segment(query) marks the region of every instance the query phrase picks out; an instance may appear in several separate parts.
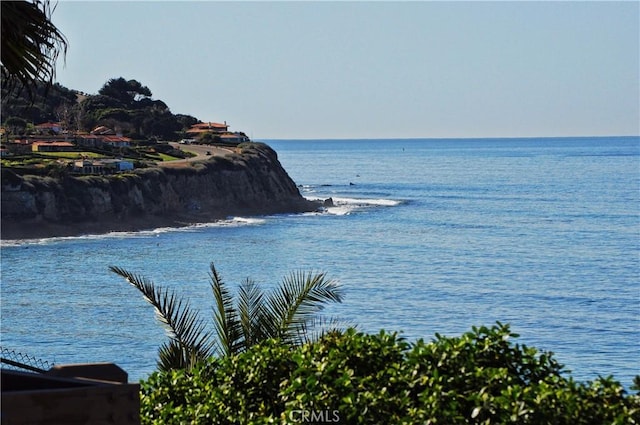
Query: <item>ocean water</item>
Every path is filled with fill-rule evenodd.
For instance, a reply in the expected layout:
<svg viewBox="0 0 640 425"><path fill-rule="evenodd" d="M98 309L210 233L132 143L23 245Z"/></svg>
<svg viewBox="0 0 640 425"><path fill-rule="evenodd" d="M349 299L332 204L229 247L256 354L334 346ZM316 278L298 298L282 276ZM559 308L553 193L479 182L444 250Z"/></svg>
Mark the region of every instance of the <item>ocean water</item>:
<svg viewBox="0 0 640 425"><path fill-rule="evenodd" d="M248 277L269 288L293 270L324 271L343 285L347 299L327 311L369 332L400 331L409 340L433 338L436 332L454 337L476 326L507 322L520 337L515 342L552 352L577 381L612 375L628 388L636 374L640 374L640 138L468 139L462 140L365 140L267 141L278 153L280 161L307 198L333 199L335 206L322 213L257 217L232 217L222 222L177 229L26 241L3 241L1 252L1 346L56 363L112 361L123 367L135 381L154 371L157 348L166 338L150 307L135 289L107 269L111 265L118 265L178 291L209 321L212 304L208 274L211 261L231 288Z"/></svg>

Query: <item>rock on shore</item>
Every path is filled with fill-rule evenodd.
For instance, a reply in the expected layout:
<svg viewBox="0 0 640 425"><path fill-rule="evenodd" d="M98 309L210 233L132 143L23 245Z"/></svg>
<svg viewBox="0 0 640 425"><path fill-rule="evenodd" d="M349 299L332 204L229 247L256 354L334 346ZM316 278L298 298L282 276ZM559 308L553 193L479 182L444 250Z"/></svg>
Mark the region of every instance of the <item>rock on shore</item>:
<svg viewBox="0 0 640 425"><path fill-rule="evenodd" d="M1 239L36 238L150 229L160 227L209 222L235 215L260 215L314 211L321 207L318 203L306 200L278 161L276 152L266 145L259 143L248 143L240 146L234 153L221 157L212 157L205 161L190 163L178 168L149 168L108 176L82 176L55 178L30 175L20 176L7 169L2 169L1 216Z"/></svg>

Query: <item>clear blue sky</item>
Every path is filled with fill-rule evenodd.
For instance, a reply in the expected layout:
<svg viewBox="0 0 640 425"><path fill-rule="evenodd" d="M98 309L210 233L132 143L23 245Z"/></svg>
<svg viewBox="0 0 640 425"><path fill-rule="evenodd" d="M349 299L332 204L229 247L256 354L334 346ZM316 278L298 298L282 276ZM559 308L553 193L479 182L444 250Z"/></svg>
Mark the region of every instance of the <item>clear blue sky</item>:
<svg viewBox="0 0 640 425"><path fill-rule="evenodd" d="M255 139L294 138L532 137L541 136L640 135L640 2L165 2L85 2L60 1L52 19L70 41L65 65L58 64L57 81L68 87L95 94L109 78L136 79L151 89L154 98L164 100L174 113L190 114L204 121L229 122L232 131L244 131Z"/></svg>

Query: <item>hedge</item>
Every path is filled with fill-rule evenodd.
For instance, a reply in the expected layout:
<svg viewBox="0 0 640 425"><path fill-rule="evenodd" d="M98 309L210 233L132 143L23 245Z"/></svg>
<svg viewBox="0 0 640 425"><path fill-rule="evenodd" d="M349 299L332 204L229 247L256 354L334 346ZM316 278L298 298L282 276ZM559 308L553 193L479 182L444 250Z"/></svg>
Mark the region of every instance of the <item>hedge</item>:
<svg viewBox="0 0 640 425"><path fill-rule="evenodd" d="M600 377L591 382L579 383L568 377L552 354L511 342L518 336L510 331L509 326L498 323L492 327L475 328L459 337L446 337L436 334L434 341L409 343L396 333L365 334L354 329L329 334L315 342L291 348L271 340L240 355L211 359L188 373L181 370L154 373L141 384L141 418L143 424L275 424L306 423L374 424L640 424L640 394L628 394L621 385L611 377Z"/></svg>

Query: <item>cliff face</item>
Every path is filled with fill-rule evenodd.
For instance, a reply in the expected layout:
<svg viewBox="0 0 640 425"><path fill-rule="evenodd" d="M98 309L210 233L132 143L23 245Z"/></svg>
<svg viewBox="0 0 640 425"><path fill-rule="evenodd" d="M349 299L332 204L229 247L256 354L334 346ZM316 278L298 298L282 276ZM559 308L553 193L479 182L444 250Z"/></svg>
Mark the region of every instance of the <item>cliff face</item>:
<svg viewBox="0 0 640 425"><path fill-rule="evenodd" d="M212 221L232 215L259 215L290 212L303 212L317 209L318 205L303 198L294 183L278 161L275 151L262 143L245 144L235 152L223 157L213 157L203 162L186 164L182 167L141 169L130 173L107 176L88 176L55 178L17 175L8 170L3 170L1 200L2 238L40 237L127 230L139 230L161 226L173 226Z"/></svg>

